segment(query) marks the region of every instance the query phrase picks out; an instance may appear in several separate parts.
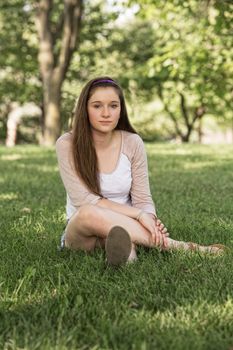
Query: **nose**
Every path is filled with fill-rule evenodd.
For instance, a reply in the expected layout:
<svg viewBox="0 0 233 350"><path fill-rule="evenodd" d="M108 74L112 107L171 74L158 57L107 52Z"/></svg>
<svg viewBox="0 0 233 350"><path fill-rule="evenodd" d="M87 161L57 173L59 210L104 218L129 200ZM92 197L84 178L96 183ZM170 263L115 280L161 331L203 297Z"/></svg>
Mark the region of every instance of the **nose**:
<svg viewBox="0 0 233 350"><path fill-rule="evenodd" d="M103 112L102 115L104 118L108 118L109 116L109 110L108 106L104 106L103 108Z"/></svg>

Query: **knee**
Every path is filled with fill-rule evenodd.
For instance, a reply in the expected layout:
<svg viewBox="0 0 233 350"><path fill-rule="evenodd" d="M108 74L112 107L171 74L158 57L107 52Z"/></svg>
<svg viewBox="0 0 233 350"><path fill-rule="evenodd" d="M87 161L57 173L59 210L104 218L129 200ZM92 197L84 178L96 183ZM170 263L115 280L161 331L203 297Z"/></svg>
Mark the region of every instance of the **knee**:
<svg viewBox="0 0 233 350"><path fill-rule="evenodd" d="M78 212L77 219L83 222L92 223L96 222L100 216L100 208L99 208L96 206L91 204L88 204L81 206Z"/></svg>

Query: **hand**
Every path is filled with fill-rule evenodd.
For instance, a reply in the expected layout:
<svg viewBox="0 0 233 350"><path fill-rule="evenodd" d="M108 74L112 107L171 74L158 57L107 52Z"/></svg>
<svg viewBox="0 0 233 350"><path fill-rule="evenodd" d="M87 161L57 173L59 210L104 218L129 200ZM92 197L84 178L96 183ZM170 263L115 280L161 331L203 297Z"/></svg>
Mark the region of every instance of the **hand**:
<svg viewBox="0 0 233 350"><path fill-rule="evenodd" d="M138 220L151 234L152 238L152 243L158 246L162 247L164 244L164 240L165 236L167 233L167 231L163 224L162 224L160 220L158 220L154 217L155 216L148 213L144 212L140 215L140 216ZM158 226L157 224L158 222Z"/></svg>
<svg viewBox="0 0 233 350"><path fill-rule="evenodd" d="M169 234L166 227L165 226L158 218L154 220L156 220L156 225L162 234L164 234L167 238L169 235Z"/></svg>
<svg viewBox="0 0 233 350"><path fill-rule="evenodd" d="M169 231L168 233L167 229L161 221L157 218L156 221L156 226L162 234L163 238L163 248L166 249L168 248L168 242L167 237L169 237Z"/></svg>

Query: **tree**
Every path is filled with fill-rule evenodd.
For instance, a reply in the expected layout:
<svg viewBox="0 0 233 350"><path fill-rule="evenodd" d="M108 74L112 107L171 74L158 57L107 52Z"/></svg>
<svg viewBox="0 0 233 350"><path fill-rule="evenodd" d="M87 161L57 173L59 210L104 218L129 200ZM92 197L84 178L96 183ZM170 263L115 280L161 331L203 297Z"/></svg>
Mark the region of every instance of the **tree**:
<svg viewBox="0 0 233 350"><path fill-rule="evenodd" d="M95 61L102 61L98 56L103 49L99 43L99 37L108 35L111 28L107 29L108 25L117 15L106 11L104 2L99 0L91 1L85 0L85 10L80 2L81 14L72 8L69 13L69 6L62 0L49 1L50 7L49 14L44 11L43 16L47 16L47 22L45 26L41 26L42 16L41 1L27 0L10 0L5 3L1 3L0 8L1 50L0 59L0 75L1 79L0 90L0 126L1 132L0 137L6 138L7 115L11 112L11 105L18 101L21 106L30 101L39 105L44 110L49 110L46 106L47 101L52 99L42 97L48 95L53 90L58 90L58 101L59 105L55 105L58 117L53 123L52 127L55 140L60 133L60 127L67 127L67 121L71 114L73 104L82 84L93 75L98 74L95 69L90 73L90 67L95 65ZM68 38L69 24L66 23L66 37L64 33L65 18L68 23L75 11L77 22L73 16L72 34L70 33L70 44L74 47L68 45ZM35 21L41 27L42 35L47 35L46 40L38 40L38 29L35 25ZM41 124L45 135L48 121L47 117L42 116ZM43 51L38 48L46 44L47 39L49 50L43 54L46 60L42 60ZM64 79L59 88L59 80L55 82L58 87L54 89L54 80L61 72L60 77ZM42 72L38 68L38 51L45 78L44 81ZM65 58L62 72L61 57L62 49ZM75 39L74 28L76 24L76 49L74 49ZM82 20L82 34L80 37L80 24ZM65 51L65 36L67 40L67 45ZM87 50L88 46L94 48L94 50ZM83 62L88 62L86 67L83 67ZM48 112L48 119L52 114ZM52 64L48 63L50 57Z"/></svg>
<svg viewBox="0 0 233 350"><path fill-rule="evenodd" d="M231 4L226 2L211 1L199 1L190 0L184 3L176 0L176 4L169 0L165 6L158 6L152 11L153 20L156 19L157 31L157 50L158 54L148 61L147 77L155 81L158 94L164 104L164 108L174 124L177 133L183 142L188 142L193 131L199 122L203 119L204 115L208 113L218 118L227 118L232 107L231 89L233 78L231 64L233 52L232 47L232 36L229 35L230 31Z"/></svg>
<svg viewBox="0 0 233 350"><path fill-rule="evenodd" d="M60 121L61 117L60 112L61 89L74 51L80 38L80 31L83 8L83 0L64 0L63 5L59 2L54 4L52 0L42 0L36 3L36 23L39 39L39 52L38 57L43 89L44 121L44 145L53 145L60 133ZM52 14L55 7L57 9Z"/></svg>
<svg viewBox="0 0 233 350"><path fill-rule="evenodd" d="M124 75L128 82L135 81L138 90L147 93L148 99L152 99L156 95L160 97L168 118L172 121L176 133L182 141L188 142L193 131L207 113L218 118L228 119L232 110L232 91L233 77L232 64L233 50L231 30L232 20L232 8L233 4L228 1L203 1L189 0L185 1L177 0L170 0L166 2L157 0L143 0L138 7L137 20L129 26L124 27L123 32L128 34L121 37L119 46L121 53L133 62L131 70L130 66ZM129 0L129 7L138 2ZM133 36L134 40L128 41ZM147 24L148 29L144 30Z"/></svg>
<svg viewBox="0 0 233 350"><path fill-rule="evenodd" d="M1 33L0 64L0 76L1 80L0 89L0 138L5 140L6 132L7 117L16 101L20 104L30 101L40 105L41 97L41 86L38 75L37 52L37 48L34 40L35 36L33 29L33 24L30 11L27 11L24 0L11 0L0 3L0 29Z"/></svg>

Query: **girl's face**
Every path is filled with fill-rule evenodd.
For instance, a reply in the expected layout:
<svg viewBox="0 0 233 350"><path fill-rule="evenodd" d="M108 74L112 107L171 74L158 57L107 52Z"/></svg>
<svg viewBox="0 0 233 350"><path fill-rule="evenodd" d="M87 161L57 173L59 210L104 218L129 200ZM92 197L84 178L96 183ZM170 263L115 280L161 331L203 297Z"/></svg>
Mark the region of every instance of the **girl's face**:
<svg viewBox="0 0 233 350"><path fill-rule="evenodd" d="M121 108L120 101L119 97L116 91L113 87L99 87L94 90L94 92L89 99L87 105L87 110L89 119L92 129L101 132L106 133L110 132L116 128L120 115Z"/></svg>

